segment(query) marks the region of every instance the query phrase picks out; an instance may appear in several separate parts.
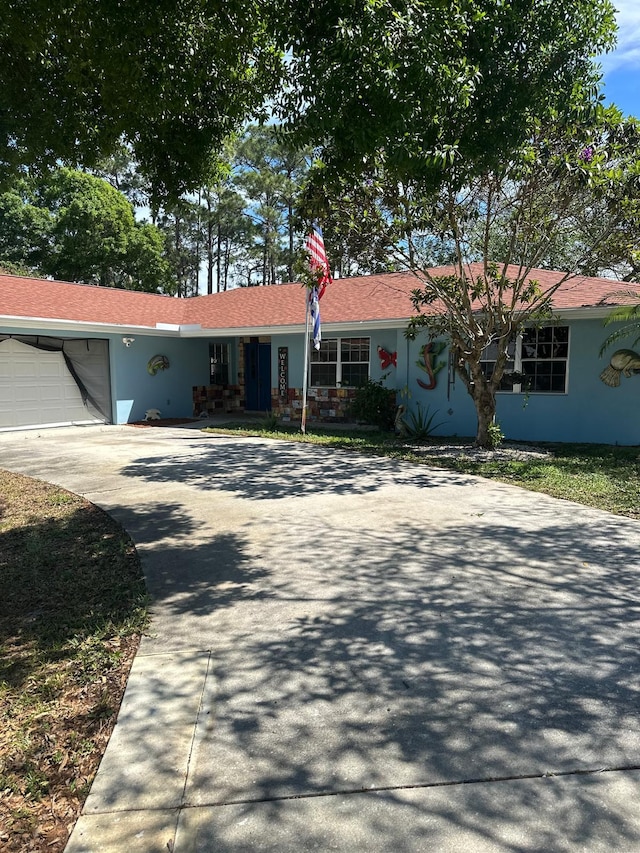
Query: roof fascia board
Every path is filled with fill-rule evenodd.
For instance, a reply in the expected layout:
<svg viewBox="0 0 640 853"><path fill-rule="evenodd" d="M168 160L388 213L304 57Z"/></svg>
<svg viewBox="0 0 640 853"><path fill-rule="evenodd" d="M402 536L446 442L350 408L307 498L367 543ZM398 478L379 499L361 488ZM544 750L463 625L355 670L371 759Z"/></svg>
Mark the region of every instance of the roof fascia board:
<svg viewBox="0 0 640 853"><path fill-rule="evenodd" d="M182 330L180 337L249 337L299 334L303 334L305 330L305 324L295 324L297 325L253 327L206 327L196 330ZM358 329L368 330L391 329L402 328L407 325L409 317L392 320L352 321L337 323L322 323L322 331L326 334L336 333Z"/></svg>
<svg viewBox="0 0 640 853"><path fill-rule="evenodd" d="M20 329L29 329L38 328L44 331L66 331L121 334L131 333L162 337L196 338L227 337L247 337L304 334L305 324L252 327L222 327L204 328L195 324L184 325L172 324L159 324L155 327L126 324L118 324L6 315L0 315L0 325ZM406 327L410 317L387 320L365 320L321 324L325 335L342 333L357 330L395 330ZM555 311L555 317L563 319L606 319L615 305L598 306L560 309Z"/></svg>
<svg viewBox="0 0 640 853"><path fill-rule="evenodd" d="M559 309L554 312L559 318L574 319L606 319L614 308L621 306L612 304L603 306L599 305L591 307L584 307Z"/></svg>
<svg viewBox="0 0 640 853"><path fill-rule="evenodd" d="M121 334L130 332L144 335L180 337L180 332L176 330L157 329L153 327L128 324L115 324L33 317L0 315L0 325L9 326L16 328L40 328L47 331L77 331Z"/></svg>

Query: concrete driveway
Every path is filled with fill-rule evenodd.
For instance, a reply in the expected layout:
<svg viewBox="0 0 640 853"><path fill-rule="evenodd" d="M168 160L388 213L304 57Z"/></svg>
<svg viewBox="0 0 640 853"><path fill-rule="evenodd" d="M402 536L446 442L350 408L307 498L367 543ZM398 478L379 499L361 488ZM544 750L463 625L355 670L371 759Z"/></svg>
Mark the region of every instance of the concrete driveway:
<svg viewBox="0 0 640 853"><path fill-rule="evenodd" d="M116 517L136 540L153 600L153 623L134 664L118 723L66 853L208 853L338 851L348 852L640 851L640 525L636 522L477 478L297 444L201 434L195 429L96 427L0 434L0 467L45 479L84 495Z"/></svg>

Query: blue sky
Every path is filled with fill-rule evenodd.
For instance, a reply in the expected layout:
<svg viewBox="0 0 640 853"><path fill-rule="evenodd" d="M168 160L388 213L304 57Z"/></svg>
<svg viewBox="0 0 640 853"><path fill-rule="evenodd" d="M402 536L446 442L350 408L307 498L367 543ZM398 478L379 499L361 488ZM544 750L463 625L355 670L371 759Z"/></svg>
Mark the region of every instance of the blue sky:
<svg viewBox="0 0 640 853"><path fill-rule="evenodd" d="M632 115L640 119L640 0L613 0L617 9L618 37L617 50L600 58L604 79L604 94L607 102L614 102L626 115Z"/></svg>

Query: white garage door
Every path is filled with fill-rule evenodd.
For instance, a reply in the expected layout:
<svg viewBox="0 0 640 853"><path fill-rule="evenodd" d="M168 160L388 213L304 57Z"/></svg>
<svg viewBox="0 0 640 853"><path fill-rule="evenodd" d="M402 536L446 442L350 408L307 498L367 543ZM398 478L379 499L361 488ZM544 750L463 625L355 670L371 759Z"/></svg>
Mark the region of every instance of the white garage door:
<svg viewBox="0 0 640 853"><path fill-rule="evenodd" d="M47 352L12 339L0 341L0 429L34 426L94 423L105 422L84 404L78 387L67 367L62 352Z"/></svg>

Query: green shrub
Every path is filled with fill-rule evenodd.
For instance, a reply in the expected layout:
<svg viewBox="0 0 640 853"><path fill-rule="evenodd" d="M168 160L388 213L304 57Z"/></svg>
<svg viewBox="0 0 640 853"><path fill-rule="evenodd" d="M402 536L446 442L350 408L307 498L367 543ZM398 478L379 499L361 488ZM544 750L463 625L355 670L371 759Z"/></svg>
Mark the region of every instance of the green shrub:
<svg viewBox="0 0 640 853"><path fill-rule="evenodd" d="M504 435L497 421L494 421L488 428L488 432L491 448L495 449L501 445L504 439Z"/></svg>
<svg viewBox="0 0 640 853"><path fill-rule="evenodd" d="M277 429L279 418L278 420L278 416L271 411L267 411L264 418L263 418L260 423L261 428L266 431L274 431Z"/></svg>
<svg viewBox="0 0 640 853"><path fill-rule="evenodd" d="M350 415L359 422L374 425L384 430L390 430L394 423L396 404L396 392L387 388L382 384L382 380L376 381L369 380L356 389L355 395L350 407Z"/></svg>

